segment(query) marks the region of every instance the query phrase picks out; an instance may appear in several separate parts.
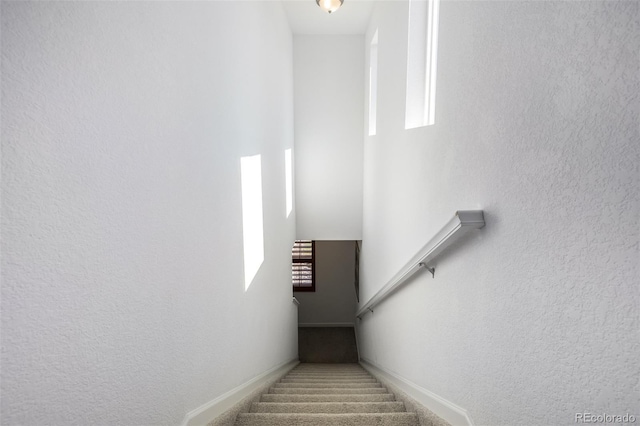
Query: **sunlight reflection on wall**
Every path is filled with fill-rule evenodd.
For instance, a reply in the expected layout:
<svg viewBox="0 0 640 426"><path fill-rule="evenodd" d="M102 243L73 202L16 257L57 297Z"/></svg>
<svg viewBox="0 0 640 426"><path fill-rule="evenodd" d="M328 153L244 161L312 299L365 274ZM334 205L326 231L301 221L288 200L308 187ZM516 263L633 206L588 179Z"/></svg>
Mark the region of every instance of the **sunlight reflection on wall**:
<svg viewBox="0 0 640 426"><path fill-rule="evenodd" d="M245 292L251 284L264 260L263 212L262 201L261 155L241 157L242 210L243 216L243 236L244 258Z"/></svg>

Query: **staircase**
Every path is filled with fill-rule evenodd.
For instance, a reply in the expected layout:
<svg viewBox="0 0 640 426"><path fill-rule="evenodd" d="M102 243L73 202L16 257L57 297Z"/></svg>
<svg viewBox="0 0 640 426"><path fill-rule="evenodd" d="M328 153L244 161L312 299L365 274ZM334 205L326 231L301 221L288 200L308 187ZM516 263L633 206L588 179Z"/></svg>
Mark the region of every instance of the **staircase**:
<svg viewBox="0 0 640 426"><path fill-rule="evenodd" d="M249 413L240 413L236 419L235 426L338 426L419 426L417 414L406 412L404 403L396 401L394 396L372 376L358 364L310 364L302 363L292 370L269 390L268 394L263 394L259 402L253 403Z"/></svg>

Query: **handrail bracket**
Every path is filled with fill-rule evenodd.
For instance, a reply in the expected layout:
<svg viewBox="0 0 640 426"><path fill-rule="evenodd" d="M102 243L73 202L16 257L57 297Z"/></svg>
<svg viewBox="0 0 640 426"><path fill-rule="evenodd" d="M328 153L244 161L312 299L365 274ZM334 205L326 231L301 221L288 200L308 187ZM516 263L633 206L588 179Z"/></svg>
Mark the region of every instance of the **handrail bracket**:
<svg viewBox="0 0 640 426"><path fill-rule="evenodd" d="M418 264L420 265L419 266L423 267L432 274L432 278L435 278L435 269L434 267L430 268L426 263L422 262Z"/></svg>

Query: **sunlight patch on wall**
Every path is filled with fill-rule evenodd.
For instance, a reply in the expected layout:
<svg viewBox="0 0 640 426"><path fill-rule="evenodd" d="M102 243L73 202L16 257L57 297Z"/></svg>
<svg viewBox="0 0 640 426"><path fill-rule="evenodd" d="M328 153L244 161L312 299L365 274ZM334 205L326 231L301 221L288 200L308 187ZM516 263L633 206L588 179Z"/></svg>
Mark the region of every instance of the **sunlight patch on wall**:
<svg viewBox="0 0 640 426"><path fill-rule="evenodd" d="M292 149L286 149L285 152L285 176L286 198L286 217L288 218L292 212L293 206L293 170Z"/></svg>
<svg viewBox="0 0 640 426"><path fill-rule="evenodd" d="M376 29L370 45L369 68L369 135L371 136L376 135L377 105L377 85L378 63L378 30Z"/></svg>
<svg viewBox="0 0 640 426"><path fill-rule="evenodd" d="M439 12L440 0L410 0L409 15L406 102L405 129L427 126L435 124L435 106L437 63Z"/></svg>
<svg viewBox="0 0 640 426"><path fill-rule="evenodd" d="M262 201L261 155L241 157L241 177L242 199L243 227L244 265L245 287L245 291L248 289L264 260L263 212Z"/></svg>

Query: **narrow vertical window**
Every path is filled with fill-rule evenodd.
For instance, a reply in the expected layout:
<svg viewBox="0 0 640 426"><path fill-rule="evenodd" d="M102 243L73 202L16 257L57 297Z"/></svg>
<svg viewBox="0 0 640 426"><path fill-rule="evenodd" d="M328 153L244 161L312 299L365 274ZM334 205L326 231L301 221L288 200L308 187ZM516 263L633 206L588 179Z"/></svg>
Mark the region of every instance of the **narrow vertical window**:
<svg viewBox="0 0 640 426"><path fill-rule="evenodd" d="M376 30L373 37L370 45L369 68L369 135L376 135L377 93L378 44L378 30Z"/></svg>
<svg viewBox="0 0 640 426"><path fill-rule="evenodd" d="M409 20L407 70L406 105L405 128L407 129L431 125L435 123L435 107L437 64L439 9L440 0L410 0L409 7Z"/></svg>
<svg viewBox="0 0 640 426"><path fill-rule="evenodd" d="M439 15L439 10L440 0L428 0L429 10L428 9L427 37L427 50L426 54L427 58L425 81L426 90L425 93L425 106L424 119L425 125L433 125L435 122L435 104L436 88L437 66L438 37Z"/></svg>
<svg viewBox="0 0 640 426"><path fill-rule="evenodd" d="M288 218L292 211L293 205L293 170L292 149L286 149L285 152L285 178L286 200L286 217Z"/></svg>
<svg viewBox="0 0 640 426"><path fill-rule="evenodd" d="M241 157L241 178L242 200L243 228L244 265L245 291L248 289L264 260L263 219L262 196L261 165L261 155Z"/></svg>

